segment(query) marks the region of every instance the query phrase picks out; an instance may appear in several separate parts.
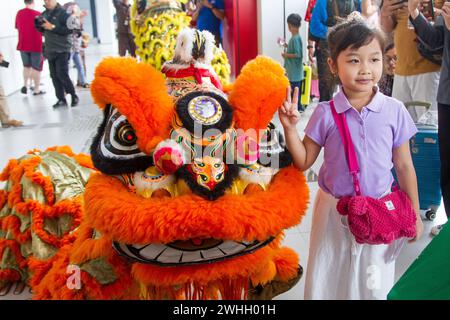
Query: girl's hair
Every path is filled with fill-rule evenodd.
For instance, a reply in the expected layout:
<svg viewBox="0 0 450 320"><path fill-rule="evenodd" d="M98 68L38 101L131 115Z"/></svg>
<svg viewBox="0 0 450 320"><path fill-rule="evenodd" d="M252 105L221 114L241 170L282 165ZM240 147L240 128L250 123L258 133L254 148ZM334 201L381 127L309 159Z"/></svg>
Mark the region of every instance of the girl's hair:
<svg viewBox="0 0 450 320"><path fill-rule="evenodd" d="M330 58L336 63L338 57L340 53L348 48L357 49L365 45L368 45L373 39L377 39L380 45L382 54L384 53L385 43L385 37L383 32L379 29L370 27L365 21L363 17L357 12L354 12L348 16L347 19L333 27L328 36L328 44L330 52Z"/></svg>
<svg viewBox="0 0 450 320"><path fill-rule="evenodd" d="M295 27L298 28L302 25L301 24L302 19L300 15L298 14L292 13L294 14L290 14L287 18L287 23L290 24Z"/></svg>

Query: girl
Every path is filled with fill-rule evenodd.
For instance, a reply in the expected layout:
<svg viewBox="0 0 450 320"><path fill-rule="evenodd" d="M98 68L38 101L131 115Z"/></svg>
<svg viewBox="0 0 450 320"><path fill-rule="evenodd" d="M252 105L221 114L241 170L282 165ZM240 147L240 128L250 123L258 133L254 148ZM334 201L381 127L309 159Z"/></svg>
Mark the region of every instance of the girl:
<svg viewBox="0 0 450 320"><path fill-rule="evenodd" d="M390 245L377 245L357 244L348 228L347 219L339 215L336 209L338 198L354 194L353 182L348 168L343 145L328 102L322 102L316 108L305 130L305 138L301 142L295 126L299 120L299 114L296 108L298 96L298 92L293 93L295 98L291 101L288 87L287 100L279 111L281 122L284 128L287 145L293 157L295 166L304 171L314 163L322 147L324 147L324 161L319 174L319 190L315 201L305 288L305 299L386 299L388 292L393 285L395 268L393 259L403 241L399 240ZM360 17L352 15L349 19L332 29L328 37L330 52L328 63L333 75L339 78L341 85L340 90L334 97L335 107L338 113L345 113L357 156L361 171L359 176L363 195L380 198L389 192L393 181L391 170L394 164L400 188L410 197L417 214L417 239L421 236L423 227L419 213L418 193L415 173L409 150L409 139L418 131L409 114L402 103L379 92L377 85L382 73L384 41L382 34L376 29L371 29Z"/></svg>

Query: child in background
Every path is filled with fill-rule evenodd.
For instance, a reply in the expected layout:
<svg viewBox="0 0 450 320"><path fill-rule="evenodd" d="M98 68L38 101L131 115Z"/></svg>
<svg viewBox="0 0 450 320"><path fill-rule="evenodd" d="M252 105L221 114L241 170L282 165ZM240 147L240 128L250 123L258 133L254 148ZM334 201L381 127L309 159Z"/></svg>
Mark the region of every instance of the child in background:
<svg viewBox="0 0 450 320"><path fill-rule="evenodd" d="M319 190L315 199L305 289L305 299L385 299L394 282L395 268L395 256L405 239L400 239L389 245L378 245L358 244L349 230L347 218L338 213L336 207L339 198L355 194L351 175L348 168L344 146L333 117L329 102L322 102L316 107L305 130L305 139L300 140L296 127L300 116L297 110L298 89L295 89L293 101L288 91L286 103L279 110L280 119L284 128L287 146L294 159L294 165L305 172L315 162L322 147L324 148L324 162L319 173ZM422 235L423 227L420 216L416 176L409 149L409 140L417 131L415 124L401 102L382 94L376 86L383 70L384 37L379 30L370 28L359 15L352 14L349 19L333 28L328 37L330 51L329 66L334 76L339 78L341 85L339 92L333 97L337 113L345 113L361 171L359 175L362 195L379 198L389 193L393 182L391 170L394 165L400 189L408 195L417 213L417 240Z"/></svg>
<svg viewBox="0 0 450 320"><path fill-rule="evenodd" d="M284 59L284 67L291 85L292 93L296 87L300 90L302 81L304 77L303 68L302 41L299 33L299 29L301 25L301 19L300 15L296 14L290 14L287 19L288 28L292 35L292 36L288 43L286 51L281 54ZM299 100L298 105L298 110L301 112L305 111Z"/></svg>

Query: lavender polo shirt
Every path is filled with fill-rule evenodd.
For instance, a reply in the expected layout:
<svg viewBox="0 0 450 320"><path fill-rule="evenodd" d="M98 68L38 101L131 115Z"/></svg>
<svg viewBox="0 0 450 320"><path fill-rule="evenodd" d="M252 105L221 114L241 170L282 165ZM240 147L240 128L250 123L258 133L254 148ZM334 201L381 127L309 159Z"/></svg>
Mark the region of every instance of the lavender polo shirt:
<svg viewBox="0 0 450 320"><path fill-rule="evenodd" d="M393 181L391 170L393 168L392 151L406 142L416 133L417 129L409 113L401 102L385 95L377 91L370 103L359 112L351 106L341 89L334 97L335 106L338 113L345 113L350 132L354 145L360 168L359 178L363 195L379 198L389 189ZM328 102L322 102L316 108L311 117L305 130L305 134L318 144L324 148L324 162L319 173L319 186L326 192L337 198L348 195L354 195L354 189L352 179L349 170L342 141Z"/></svg>

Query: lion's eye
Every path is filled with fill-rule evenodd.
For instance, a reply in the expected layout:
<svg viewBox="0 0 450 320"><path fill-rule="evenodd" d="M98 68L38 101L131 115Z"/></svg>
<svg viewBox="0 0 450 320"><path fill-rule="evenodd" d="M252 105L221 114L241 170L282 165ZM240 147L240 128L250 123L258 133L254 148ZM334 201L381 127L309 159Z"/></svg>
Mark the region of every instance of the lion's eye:
<svg viewBox="0 0 450 320"><path fill-rule="evenodd" d="M202 174L200 176L203 182L207 182L208 181L208 177Z"/></svg>
<svg viewBox="0 0 450 320"><path fill-rule="evenodd" d="M119 143L124 146L131 146L135 145L137 140L136 133L128 122L127 122L123 124L118 128L118 129L116 138Z"/></svg>

